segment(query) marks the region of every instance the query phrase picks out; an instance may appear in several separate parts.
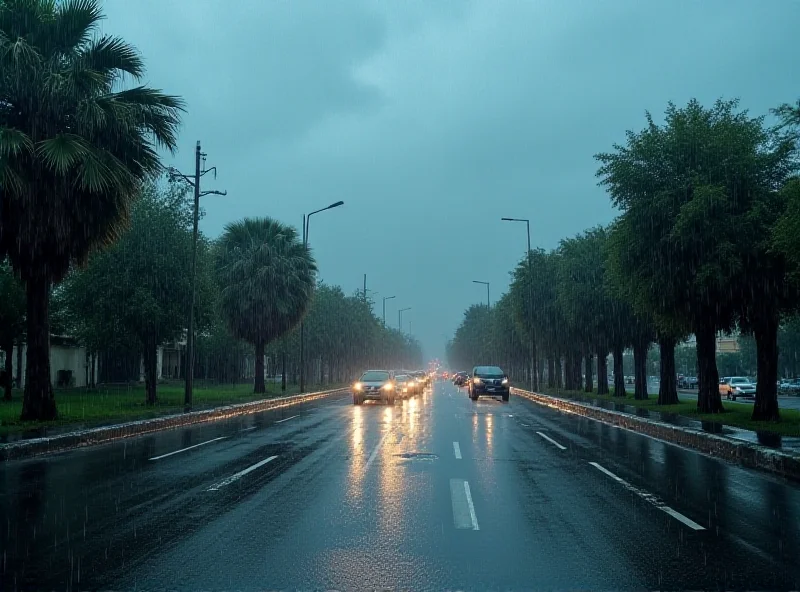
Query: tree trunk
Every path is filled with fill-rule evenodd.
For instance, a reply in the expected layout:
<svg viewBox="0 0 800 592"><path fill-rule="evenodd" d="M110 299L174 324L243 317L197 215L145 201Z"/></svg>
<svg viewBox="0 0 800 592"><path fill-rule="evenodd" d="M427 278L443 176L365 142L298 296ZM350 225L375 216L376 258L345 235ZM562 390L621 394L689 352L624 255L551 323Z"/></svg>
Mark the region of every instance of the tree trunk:
<svg viewBox="0 0 800 592"><path fill-rule="evenodd" d="M779 326L779 320L776 315L769 315L763 322L758 324L754 329L757 354L757 375L756 396L752 416L752 420L763 421L779 421L780 417L777 394L778 360L778 352L777 338Z"/></svg>
<svg viewBox="0 0 800 592"><path fill-rule="evenodd" d="M538 391L540 386L539 381L540 376L538 370L539 370L537 360L537 349L536 345L535 338L532 338L532 343L531 348L532 352L533 375L532 380L533 390Z"/></svg>
<svg viewBox="0 0 800 592"><path fill-rule="evenodd" d="M696 346L698 362L698 379L699 385L697 409L699 413L719 413L724 411L719 390L719 377L716 362L716 335L714 325L706 323L700 326L696 332Z"/></svg>
<svg viewBox="0 0 800 592"><path fill-rule="evenodd" d="M571 352L566 352L564 359L564 387L566 391L574 390L574 369L573 356Z"/></svg>
<svg viewBox="0 0 800 592"><path fill-rule="evenodd" d="M594 389L593 384L593 354L590 352L585 355L585 385L584 390L588 393L592 393Z"/></svg>
<svg viewBox="0 0 800 592"><path fill-rule="evenodd" d="M579 391L582 387L582 358L580 352L575 352L573 359L573 373L574 377L573 379L574 389Z"/></svg>
<svg viewBox="0 0 800 592"><path fill-rule="evenodd" d="M555 358L552 354L548 359L548 369L547 386L552 389L556 387L556 378L555 380L556 367Z"/></svg>
<svg viewBox="0 0 800 592"><path fill-rule="evenodd" d="M39 277L33 277L26 284L27 312L27 345L25 385L21 420L50 420L58 417L50 373L49 308L50 280Z"/></svg>
<svg viewBox="0 0 800 592"><path fill-rule="evenodd" d="M659 338L660 358L660 378L659 391L657 405L669 405L679 403L677 392L677 379L675 359L675 352L676 340L668 337Z"/></svg>
<svg viewBox="0 0 800 592"><path fill-rule="evenodd" d="M614 396L619 397L627 397L624 375L624 364L623 360L624 350L622 343L619 342L614 344L613 353L614 392Z"/></svg>
<svg viewBox="0 0 800 592"><path fill-rule="evenodd" d="M560 354L555 356L555 387L560 390L563 384L562 365L562 360Z"/></svg>
<svg viewBox="0 0 800 592"><path fill-rule="evenodd" d="M146 398L146 405L150 406L154 406L157 402L157 344L154 336L147 336L145 340L145 344L143 356L145 376Z"/></svg>
<svg viewBox="0 0 800 592"><path fill-rule="evenodd" d="M22 378L23 376L22 372L23 358L23 341L20 337L17 342L17 357L16 380L16 385L18 389L22 389L23 382Z"/></svg>
<svg viewBox="0 0 800 592"><path fill-rule="evenodd" d="M603 395L607 395L609 391L607 372L607 352L605 348L599 347L597 353L597 379L598 383L597 390L598 394Z"/></svg>
<svg viewBox="0 0 800 592"><path fill-rule="evenodd" d="M641 341L634 345L633 349L634 353L635 385L634 398L638 400L645 400L648 398L647 387L647 356L649 343L646 341Z"/></svg>
<svg viewBox="0 0 800 592"><path fill-rule="evenodd" d="M286 392L286 354L284 350L281 355L281 390Z"/></svg>
<svg viewBox="0 0 800 592"><path fill-rule="evenodd" d="M4 366L5 374L4 394L3 399L7 401L12 401L13 364L13 350L14 344L13 339L9 339L6 343L3 344L3 348L5 355L5 362Z"/></svg>
<svg viewBox="0 0 800 592"><path fill-rule="evenodd" d="M262 394L266 392L265 383L265 374L264 357L265 345L263 341L261 341L255 344L255 367L254 390L254 394Z"/></svg>

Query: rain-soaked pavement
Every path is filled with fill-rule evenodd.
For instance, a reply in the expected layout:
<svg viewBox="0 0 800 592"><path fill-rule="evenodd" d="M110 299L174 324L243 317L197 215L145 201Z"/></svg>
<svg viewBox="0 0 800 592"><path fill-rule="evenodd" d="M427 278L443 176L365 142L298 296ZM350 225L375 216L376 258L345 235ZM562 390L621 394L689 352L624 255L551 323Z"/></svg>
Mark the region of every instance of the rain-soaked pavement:
<svg viewBox="0 0 800 592"><path fill-rule="evenodd" d="M0 482L2 590L114 590L441 589L793 589L800 588L800 488L793 484L613 427L558 413L513 396L509 405L486 399L475 404L450 383L438 383L433 391L389 408L377 405L354 406L344 397L42 458L5 463Z"/></svg>

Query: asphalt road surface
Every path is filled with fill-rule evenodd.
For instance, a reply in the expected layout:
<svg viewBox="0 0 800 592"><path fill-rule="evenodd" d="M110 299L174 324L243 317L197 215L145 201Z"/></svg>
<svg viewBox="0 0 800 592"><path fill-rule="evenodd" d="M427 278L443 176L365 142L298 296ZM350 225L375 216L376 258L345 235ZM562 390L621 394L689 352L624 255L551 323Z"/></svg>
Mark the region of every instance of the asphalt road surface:
<svg viewBox="0 0 800 592"><path fill-rule="evenodd" d="M355 408L348 397L328 400L41 458L5 463L0 482L0 546L2 550L2 590L130 590L413 589L417 590L556 589L797 589L800 585L800 490L793 484L635 434L553 411L513 396L510 404L482 399L476 404L449 383L437 383L433 391L390 407L368 404Z"/></svg>

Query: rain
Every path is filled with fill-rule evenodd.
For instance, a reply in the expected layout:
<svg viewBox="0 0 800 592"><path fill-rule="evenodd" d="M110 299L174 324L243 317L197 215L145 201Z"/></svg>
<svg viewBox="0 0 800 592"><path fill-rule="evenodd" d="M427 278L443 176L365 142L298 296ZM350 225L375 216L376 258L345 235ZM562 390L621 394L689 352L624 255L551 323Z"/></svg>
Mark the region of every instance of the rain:
<svg viewBox="0 0 800 592"><path fill-rule="evenodd" d="M494 2L243 0L231 3L143 0L0 0L0 590L527 589L799 589L800 573L800 93L793 77L800 4L789 0L766 7L744 0L636 3Z"/></svg>

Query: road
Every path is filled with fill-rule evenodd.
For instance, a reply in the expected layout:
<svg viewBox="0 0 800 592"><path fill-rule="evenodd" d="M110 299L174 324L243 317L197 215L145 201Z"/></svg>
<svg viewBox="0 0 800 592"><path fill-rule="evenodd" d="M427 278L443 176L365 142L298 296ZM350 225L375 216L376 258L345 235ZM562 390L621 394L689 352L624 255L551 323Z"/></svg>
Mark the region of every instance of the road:
<svg viewBox="0 0 800 592"><path fill-rule="evenodd" d="M400 589L432 590L453 589L788 589L800 587L800 489L795 485L635 434L540 407L516 396L508 404L483 399L475 404L450 383L437 383L433 391L390 407L370 404L355 408L346 396L46 457L5 463L0 484L2 590L99 589L131 590Z"/></svg>

